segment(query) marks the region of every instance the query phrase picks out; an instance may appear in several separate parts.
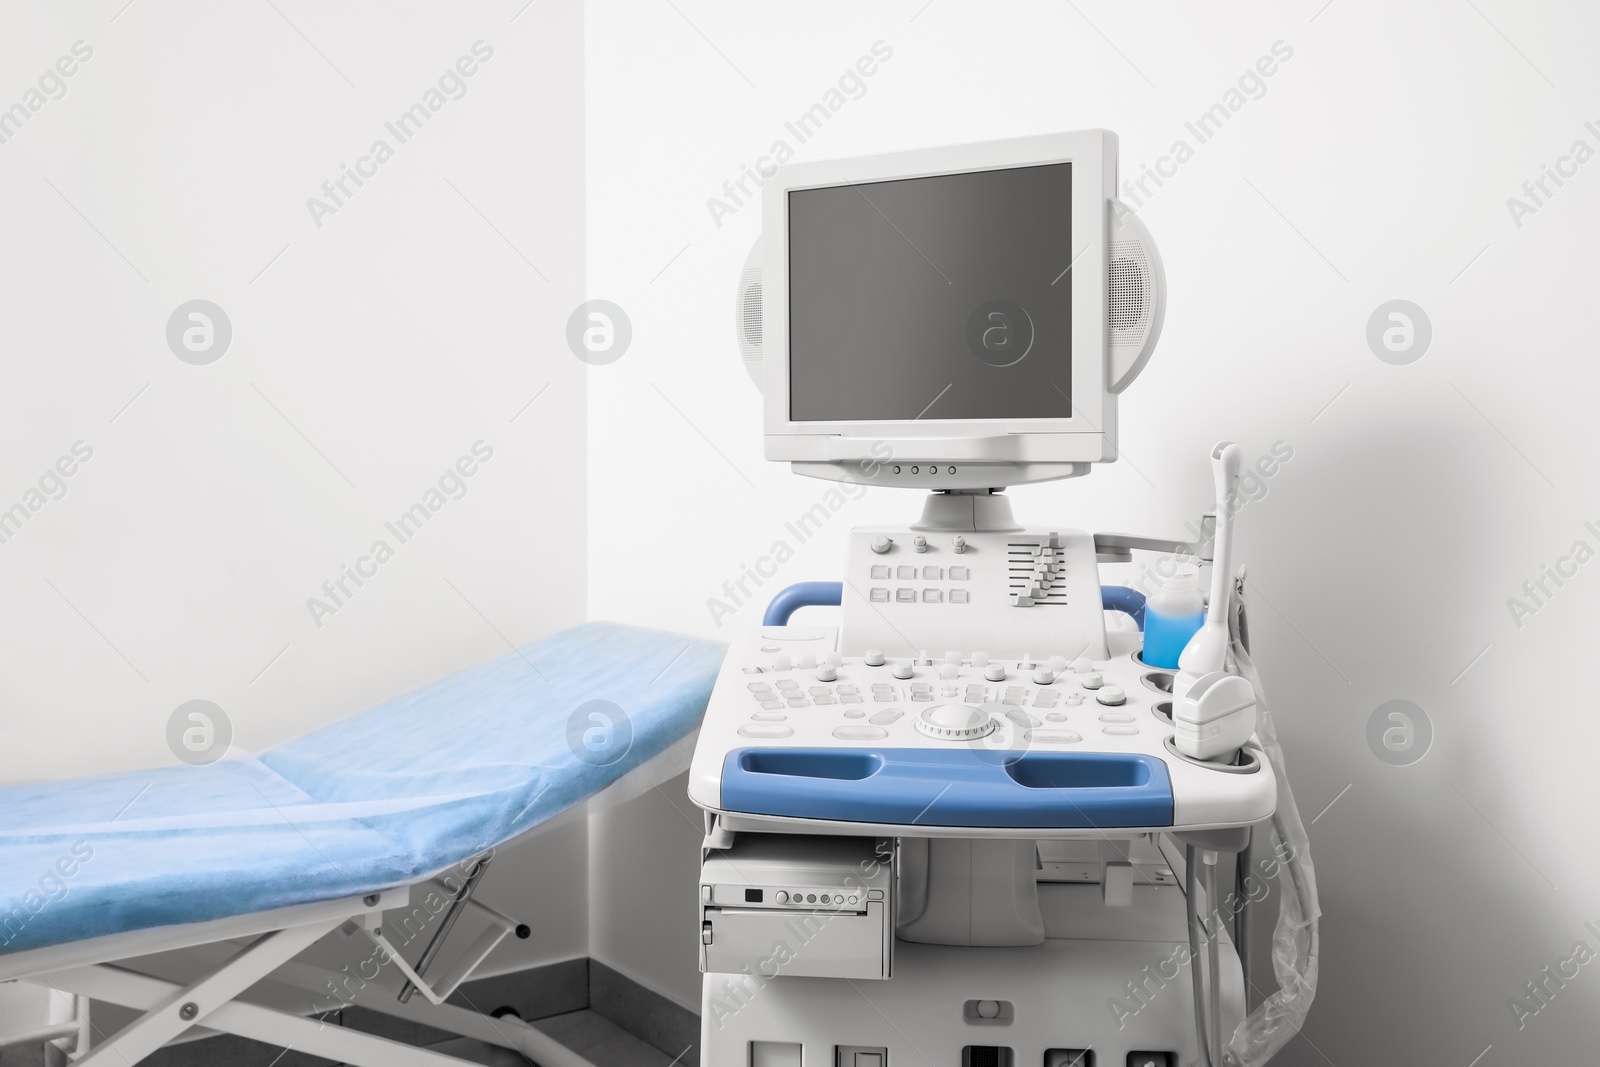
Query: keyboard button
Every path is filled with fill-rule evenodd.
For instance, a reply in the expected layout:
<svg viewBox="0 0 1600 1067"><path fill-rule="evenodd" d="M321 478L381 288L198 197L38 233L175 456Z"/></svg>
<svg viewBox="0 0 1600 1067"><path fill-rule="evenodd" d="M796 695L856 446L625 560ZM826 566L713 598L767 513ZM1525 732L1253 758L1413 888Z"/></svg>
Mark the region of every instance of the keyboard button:
<svg viewBox="0 0 1600 1067"><path fill-rule="evenodd" d="M1082 741L1081 734L1068 730L1033 729L1026 732L1024 740L1030 743L1043 744L1070 744Z"/></svg>
<svg viewBox="0 0 1600 1067"><path fill-rule="evenodd" d="M753 723L740 726L736 732L742 736L753 738L782 738L792 736L793 730L788 725L765 723Z"/></svg>

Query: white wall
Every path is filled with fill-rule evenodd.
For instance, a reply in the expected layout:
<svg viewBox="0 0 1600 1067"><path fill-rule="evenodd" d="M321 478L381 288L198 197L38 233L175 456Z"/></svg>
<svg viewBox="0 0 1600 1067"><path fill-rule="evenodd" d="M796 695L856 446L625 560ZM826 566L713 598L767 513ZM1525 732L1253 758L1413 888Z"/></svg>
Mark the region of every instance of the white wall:
<svg viewBox="0 0 1600 1067"><path fill-rule="evenodd" d="M702 814L687 798L687 775L679 775L637 798L591 816L589 824L589 955L688 1009L699 1011L698 908Z"/></svg>
<svg viewBox="0 0 1600 1067"><path fill-rule="evenodd" d="M1311 834L1324 903L1322 988L1309 1027L1279 1063L1468 1062L1557 1062L1591 1036L1600 979L1586 968L1520 1029L1507 1002L1581 940L1600 952L1593 884L1587 647L1600 601L1600 564L1586 566L1518 628L1506 602L1580 538L1597 550L1596 429L1588 306L1596 275L1589 253L1600 216L1600 164L1587 165L1519 228L1505 201L1581 137L1594 150L1593 8L1572 4L1380 4L1356 0L1137 7L1107 3L695 3L589 6L590 288L629 310L635 349L591 378L591 612L714 636L755 620L755 606L717 630L704 605L825 488L761 461L758 400L738 364L730 318L734 279L760 224L752 206L715 225L705 205L880 38L895 55L795 158L809 159L1093 126L1120 133L1124 177L1156 162L1278 40L1294 54L1141 210L1164 253L1172 294L1161 350L1122 404L1124 460L1081 481L1015 491L1018 513L1032 520L1176 534L1209 500L1205 450L1220 437L1238 440L1252 459L1284 440L1295 454L1240 517L1242 554L1251 571L1254 634ZM874 490L787 565L768 588L838 573L847 526L915 513L911 496ZM1421 304L1435 329L1431 350L1409 367L1380 363L1364 340L1369 314L1395 297ZM1389 699L1415 701L1436 731L1430 753L1413 766L1386 765L1367 747L1368 718ZM643 940L607 959L692 1002L695 979L683 946ZM683 922L693 887L659 903L660 922ZM643 542L659 565L645 578L623 560ZM697 831L684 822L678 847L693 850Z"/></svg>
<svg viewBox="0 0 1600 1067"><path fill-rule="evenodd" d="M433 5L216 4L111 0L87 5L11 4L0 22L0 108L16 103L76 41L93 54L0 148L0 199L7 207L0 285L6 383L0 391L0 509L10 508L80 439L93 455L0 549L0 781L174 764L165 729L176 706L199 697L224 709L236 750L255 751L584 618L586 368L565 348L565 320L585 289L581 12L576 3ZM584 834L563 832L525 855L503 855L484 893L510 909L500 883L549 891L520 958L563 958L585 952ZM209 366L180 361L164 338L169 314L194 297L220 304L233 324L231 347ZM494 455L405 545L384 530L480 440ZM475 71L406 144L384 129L481 40ZM314 620L306 601L384 537L396 553L332 615ZM319 226L306 202L382 137L395 153Z"/></svg>

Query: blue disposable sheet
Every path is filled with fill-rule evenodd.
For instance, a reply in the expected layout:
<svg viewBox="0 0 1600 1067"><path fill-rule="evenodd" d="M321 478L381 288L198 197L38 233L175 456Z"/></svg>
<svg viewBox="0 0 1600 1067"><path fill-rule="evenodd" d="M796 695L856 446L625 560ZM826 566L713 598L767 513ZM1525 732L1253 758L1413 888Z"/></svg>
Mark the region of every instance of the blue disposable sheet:
<svg viewBox="0 0 1600 1067"><path fill-rule="evenodd" d="M254 756L85 779L0 788L0 953L133 930L221 918L418 882L517 836L604 789L698 727L724 652L715 643L620 625L594 622L552 636Z"/></svg>

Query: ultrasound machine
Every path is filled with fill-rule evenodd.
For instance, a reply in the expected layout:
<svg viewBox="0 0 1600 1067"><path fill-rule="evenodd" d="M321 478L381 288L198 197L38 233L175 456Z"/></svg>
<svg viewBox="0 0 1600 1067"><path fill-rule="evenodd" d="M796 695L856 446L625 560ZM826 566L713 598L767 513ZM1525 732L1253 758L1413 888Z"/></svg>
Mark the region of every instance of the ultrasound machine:
<svg viewBox="0 0 1600 1067"><path fill-rule="evenodd" d="M1166 310L1162 261L1143 223L1117 200L1117 137L1085 131L785 166L764 187L763 234L740 279L735 317L745 363L764 395L765 456L809 477L923 491L920 519L851 531L843 579L792 586L773 600L762 623L733 643L716 683L691 766L689 792L705 819L699 901L703 1063L713 1067L1206 1067L1266 1063L1301 1026L1315 991L1318 911L1309 851L1248 644L1241 577L1231 559L1239 447L1222 443L1209 454L1217 504L1192 540L1086 532L1062 521L1031 525L1014 517L1005 487L1078 476L1117 458L1117 399L1146 366ZM1143 658L1144 595L1132 587L1102 584L1099 566L1130 563L1137 552L1187 560L1210 582L1204 622L1174 665ZM1270 945L1250 951L1251 912L1275 902ZM796 610L838 604L837 627L789 621ZM1273 961L1271 974L1252 972L1251 955Z"/></svg>

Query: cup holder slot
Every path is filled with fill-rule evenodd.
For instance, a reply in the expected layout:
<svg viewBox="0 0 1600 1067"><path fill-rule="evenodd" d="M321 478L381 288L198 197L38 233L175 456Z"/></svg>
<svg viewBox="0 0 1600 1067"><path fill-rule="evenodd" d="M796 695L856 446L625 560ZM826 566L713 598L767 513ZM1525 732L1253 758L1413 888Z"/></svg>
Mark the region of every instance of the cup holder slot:
<svg viewBox="0 0 1600 1067"><path fill-rule="evenodd" d="M1141 680L1146 687L1156 692L1170 695L1173 691L1176 676L1172 672L1163 670L1156 670L1143 674Z"/></svg>
<svg viewBox="0 0 1600 1067"><path fill-rule="evenodd" d="M1258 772L1262 766L1257 747L1252 743L1241 748L1232 763L1222 763L1196 759L1185 754L1177 749L1173 737L1169 736L1165 738L1165 746L1172 755L1196 766L1215 771L1232 774L1250 774Z"/></svg>

